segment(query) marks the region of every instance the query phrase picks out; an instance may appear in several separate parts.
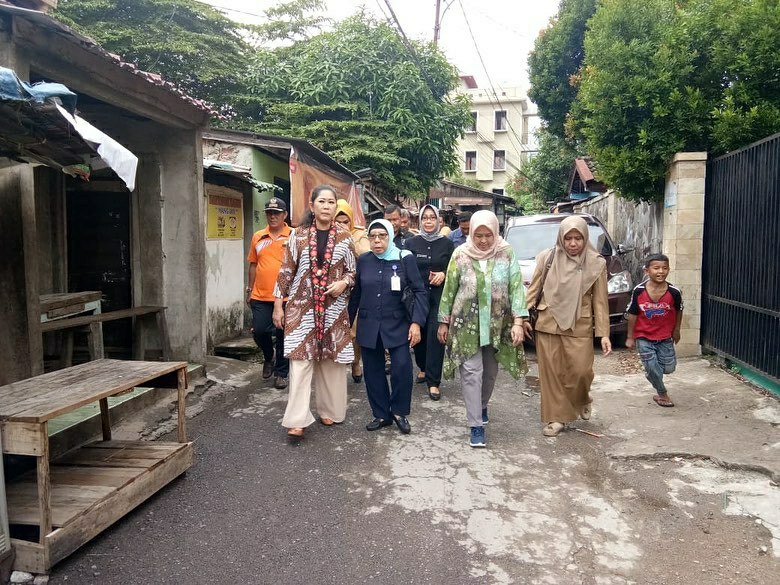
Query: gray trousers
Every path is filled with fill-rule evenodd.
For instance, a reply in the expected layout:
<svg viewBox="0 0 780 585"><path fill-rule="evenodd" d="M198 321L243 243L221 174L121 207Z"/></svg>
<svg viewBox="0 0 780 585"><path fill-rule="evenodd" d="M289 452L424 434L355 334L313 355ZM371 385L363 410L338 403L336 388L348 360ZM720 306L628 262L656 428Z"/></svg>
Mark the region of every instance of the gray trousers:
<svg viewBox="0 0 780 585"><path fill-rule="evenodd" d="M493 392L498 370L498 363L495 356L496 350L491 346L484 346L471 357L459 366L462 388L469 427L483 427L482 409L486 408Z"/></svg>

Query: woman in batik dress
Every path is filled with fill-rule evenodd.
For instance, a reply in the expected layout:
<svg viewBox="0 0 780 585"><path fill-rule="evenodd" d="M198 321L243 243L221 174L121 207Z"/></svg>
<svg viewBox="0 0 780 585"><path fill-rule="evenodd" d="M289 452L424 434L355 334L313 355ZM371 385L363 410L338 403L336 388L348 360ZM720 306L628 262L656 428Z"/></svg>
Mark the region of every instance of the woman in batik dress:
<svg viewBox="0 0 780 585"><path fill-rule="evenodd" d="M298 438L303 436L305 428L315 421L310 409L312 381L316 387L315 395L316 409L322 424L326 426L344 422L347 405L346 367L353 362L354 356L348 311L349 294L355 280L355 262L354 247L349 231L341 228L334 221L337 211L336 189L322 184L312 191L311 200L312 219L297 228L290 239L275 289L274 324L284 330L285 355L290 361L290 378L288 402L282 423L290 437Z"/></svg>

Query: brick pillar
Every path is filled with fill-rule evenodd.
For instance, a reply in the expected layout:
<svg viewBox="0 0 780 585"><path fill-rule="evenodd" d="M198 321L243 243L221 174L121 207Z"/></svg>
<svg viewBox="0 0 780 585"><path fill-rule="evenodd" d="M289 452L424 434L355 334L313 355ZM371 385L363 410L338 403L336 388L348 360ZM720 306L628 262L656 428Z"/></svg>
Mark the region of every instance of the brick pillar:
<svg viewBox="0 0 780 585"><path fill-rule="evenodd" d="M700 336L701 316L703 245L706 166L707 152L686 152L676 154L668 170L664 198L663 235L662 251L670 259L670 271L669 280L682 289L685 307L681 331L681 339L677 347L678 356L693 356L701 354Z"/></svg>

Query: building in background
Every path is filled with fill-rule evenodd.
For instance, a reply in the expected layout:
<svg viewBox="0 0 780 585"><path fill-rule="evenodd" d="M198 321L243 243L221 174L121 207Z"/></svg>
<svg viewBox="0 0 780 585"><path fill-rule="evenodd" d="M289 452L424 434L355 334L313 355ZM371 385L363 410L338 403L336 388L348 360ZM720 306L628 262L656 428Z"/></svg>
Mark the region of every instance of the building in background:
<svg viewBox="0 0 780 585"><path fill-rule="evenodd" d="M470 96L472 103L471 111L472 122L457 146L464 178L478 180L483 190L503 195L507 184L520 168L536 154L537 149L534 132L540 123L536 107L528 98L525 90L521 88L478 88L473 76L461 76L458 92Z"/></svg>

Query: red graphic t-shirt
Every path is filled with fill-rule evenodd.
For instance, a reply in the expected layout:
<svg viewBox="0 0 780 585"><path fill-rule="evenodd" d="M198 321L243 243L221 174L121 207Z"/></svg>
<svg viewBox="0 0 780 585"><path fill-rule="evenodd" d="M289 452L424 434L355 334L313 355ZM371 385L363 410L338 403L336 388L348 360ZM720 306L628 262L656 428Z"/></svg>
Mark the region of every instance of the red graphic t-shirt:
<svg viewBox="0 0 780 585"><path fill-rule="evenodd" d="M667 291L656 301L652 300L645 287L645 283L641 283L634 288L631 300L626 312L637 316L634 332L634 337L657 341L668 339L672 337L675 328L677 313L683 310L683 304L681 291L669 283Z"/></svg>

